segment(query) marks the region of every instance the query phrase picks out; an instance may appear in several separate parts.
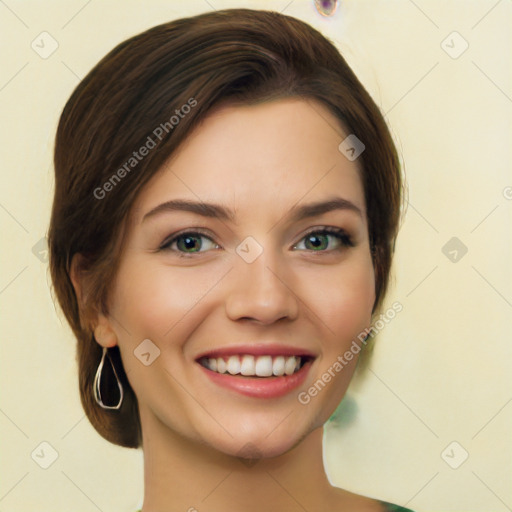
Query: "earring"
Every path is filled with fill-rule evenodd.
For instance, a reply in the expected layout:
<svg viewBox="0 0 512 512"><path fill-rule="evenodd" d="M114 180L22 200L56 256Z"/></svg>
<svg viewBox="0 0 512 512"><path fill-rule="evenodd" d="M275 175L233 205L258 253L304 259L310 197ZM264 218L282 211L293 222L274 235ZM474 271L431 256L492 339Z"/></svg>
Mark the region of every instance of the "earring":
<svg viewBox="0 0 512 512"><path fill-rule="evenodd" d="M99 406L105 409L113 409L118 410L121 406L123 399L123 388L120 381L116 371L114 365L108 352L106 347L103 347L103 352L101 360L97 370L95 376L93 384L93 389L94 397ZM116 405L112 406L105 405L102 400L101 395L100 385L101 375L106 355L107 355L115 375L120 394L119 402Z"/></svg>

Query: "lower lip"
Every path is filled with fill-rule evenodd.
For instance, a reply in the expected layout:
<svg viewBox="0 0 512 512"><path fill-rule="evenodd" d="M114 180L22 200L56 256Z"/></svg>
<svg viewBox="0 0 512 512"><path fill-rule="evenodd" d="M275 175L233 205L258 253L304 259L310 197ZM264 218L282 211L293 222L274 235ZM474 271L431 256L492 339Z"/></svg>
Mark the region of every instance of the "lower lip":
<svg viewBox="0 0 512 512"><path fill-rule="evenodd" d="M224 388L230 389L246 396L261 398L274 398L284 396L302 384L306 378L313 361L307 361L297 372L289 376L271 377L254 377L234 376L230 374L221 374L210 370L198 363L200 367L214 383Z"/></svg>

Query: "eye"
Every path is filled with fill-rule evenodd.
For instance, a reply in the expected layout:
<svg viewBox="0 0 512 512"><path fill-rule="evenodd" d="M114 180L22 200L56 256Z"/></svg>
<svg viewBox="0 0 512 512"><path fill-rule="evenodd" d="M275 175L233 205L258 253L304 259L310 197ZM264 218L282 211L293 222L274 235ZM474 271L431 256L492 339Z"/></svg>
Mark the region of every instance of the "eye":
<svg viewBox="0 0 512 512"><path fill-rule="evenodd" d="M326 228L316 229L311 231L303 237L304 243L300 242L294 246L294 249L300 249L315 252L327 252L330 250L339 250L343 247L352 247L354 245L350 237L343 229L339 228L325 227ZM159 250L176 252L179 257L186 257L190 254L201 253L207 252L208 250L222 248L207 235L199 231L188 231L173 235L160 246Z"/></svg>
<svg viewBox="0 0 512 512"><path fill-rule="evenodd" d="M160 250L175 251L181 258L187 254L192 254L200 252L205 252L205 250L201 251L201 249L215 249L221 247L212 240L212 239L199 231L195 232L190 231L174 235L160 246Z"/></svg>
<svg viewBox="0 0 512 512"><path fill-rule="evenodd" d="M296 248L310 250L314 252L326 252L327 249L334 250L339 249L342 247L352 247L354 245L349 235L342 228L331 228L327 227L325 228L317 229L309 232L302 240L305 240L304 247L299 247L300 243L293 247ZM329 242L334 239L335 248Z"/></svg>

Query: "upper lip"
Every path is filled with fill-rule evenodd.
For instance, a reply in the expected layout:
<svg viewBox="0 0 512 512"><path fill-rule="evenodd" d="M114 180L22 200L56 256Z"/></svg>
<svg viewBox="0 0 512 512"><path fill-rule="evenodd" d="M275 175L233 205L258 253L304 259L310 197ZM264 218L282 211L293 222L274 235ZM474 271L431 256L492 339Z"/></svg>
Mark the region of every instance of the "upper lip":
<svg viewBox="0 0 512 512"><path fill-rule="evenodd" d="M241 345L227 346L210 350L203 352L197 356L196 360L206 357L209 358L215 358L224 356L239 355L252 355L256 356L265 355L277 356L281 355L286 356L300 356L312 358L316 358L316 355L312 351L302 348L288 345L272 344L245 344Z"/></svg>

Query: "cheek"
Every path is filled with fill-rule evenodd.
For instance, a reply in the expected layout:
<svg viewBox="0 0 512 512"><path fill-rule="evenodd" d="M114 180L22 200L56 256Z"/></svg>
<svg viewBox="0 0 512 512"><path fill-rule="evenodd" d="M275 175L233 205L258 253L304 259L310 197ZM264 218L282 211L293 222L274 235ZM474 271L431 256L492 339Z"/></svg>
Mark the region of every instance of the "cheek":
<svg viewBox="0 0 512 512"><path fill-rule="evenodd" d="M222 274L222 269L194 267L181 268L149 263L146 258L133 257L126 261L119 269L111 307L112 315L119 325L118 334L121 342L128 337L130 345L136 345L145 338L154 339L157 344L163 344L166 339L176 337L172 334L182 330L209 303L204 297ZM375 297L374 270L369 252L360 251L344 264L320 271L317 267L303 267L296 275L298 289L302 289L303 300L315 315L323 321L327 333L344 337L368 326Z"/></svg>
<svg viewBox="0 0 512 512"><path fill-rule="evenodd" d="M113 316L124 329L118 329L120 341L127 340L130 344L137 345L142 339L149 338L162 348L167 345L165 340L176 339L176 333L189 325L202 307L204 296L215 282L216 277L215 273L199 267L192 267L179 269L160 264L153 265L146 260L133 258L120 268L112 305Z"/></svg>
<svg viewBox="0 0 512 512"><path fill-rule="evenodd" d="M133 257L126 260L120 269L112 298L111 311L125 370L132 387L141 401L152 402L155 398L152 390L169 388L168 372L172 373L178 380L184 381L183 367L176 362L181 361L183 347L187 339L208 313L205 309L207 302L203 300L206 292L213 285L215 276L207 276L199 267L184 269L179 269ZM134 354L141 341L150 339L160 350L158 357L150 366L143 366ZM175 400L179 398L173 395Z"/></svg>
<svg viewBox="0 0 512 512"><path fill-rule="evenodd" d="M354 264L339 268L339 272L328 273L322 279L317 278L310 288L309 296L314 298L315 306L314 310L323 321L330 334L334 336L336 340L350 340L370 325L371 313L375 297L375 286L373 266L370 257L357 260Z"/></svg>

